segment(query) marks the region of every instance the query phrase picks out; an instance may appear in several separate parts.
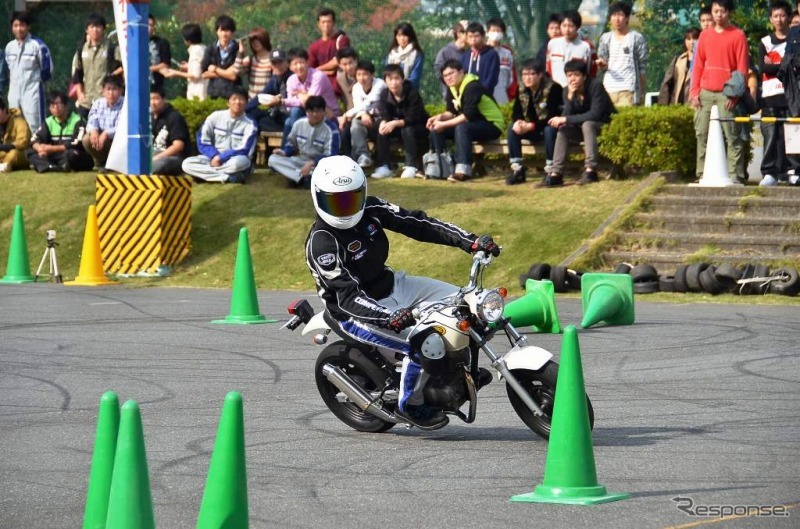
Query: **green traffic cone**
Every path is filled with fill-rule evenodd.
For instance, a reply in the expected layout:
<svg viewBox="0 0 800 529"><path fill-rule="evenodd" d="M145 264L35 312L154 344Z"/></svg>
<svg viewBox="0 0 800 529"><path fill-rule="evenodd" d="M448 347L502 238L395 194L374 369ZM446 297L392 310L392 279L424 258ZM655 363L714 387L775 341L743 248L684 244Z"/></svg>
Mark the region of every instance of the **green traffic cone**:
<svg viewBox="0 0 800 529"><path fill-rule="evenodd" d="M248 324L271 323L278 321L274 319L267 319L264 315L260 314L256 292L252 262L247 232L247 227L240 228L238 248L235 266L233 289L230 314L222 320L215 320L211 323L232 324Z"/></svg>
<svg viewBox="0 0 800 529"><path fill-rule="evenodd" d="M121 410L120 425L108 506L106 529L154 529L155 525L142 425L140 412L138 404L132 400L124 403Z"/></svg>
<svg viewBox="0 0 800 529"><path fill-rule="evenodd" d="M562 345L561 362L558 375L546 464L543 482L533 492L512 497L511 502L529 502L591 505L625 499L631 496L626 493L608 493L605 487L598 484L592 442L577 332L573 325L565 327Z"/></svg>
<svg viewBox="0 0 800 529"><path fill-rule="evenodd" d="M111 484L118 434L120 418L119 400L117 394L112 391L108 391L101 397L97 423L95 442L86 500L83 529L105 529Z"/></svg>
<svg viewBox="0 0 800 529"><path fill-rule="evenodd" d="M31 275L30 270L29 255L24 226L22 206L16 204L10 244L9 250L6 275L0 281L0 283L24 283L33 282L35 278Z"/></svg>
<svg viewBox="0 0 800 529"><path fill-rule="evenodd" d="M197 523L197 529L247 529L249 525L245 452L243 408L242 397L240 393L233 391L226 395L217 434Z"/></svg>
<svg viewBox="0 0 800 529"><path fill-rule="evenodd" d="M535 332L557 333L561 332L555 301L555 293L552 281L527 279L525 284L526 294L506 305L503 314L504 318L510 318L513 325L519 327L531 325Z"/></svg>
<svg viewBox="0 0 800 529"><path fill-rule="evenodd" d="M584 316L581 325L583 329L602 321L609 325L629 325L634 323L633 281L629 274L587 273L582 276L581 284L582 306Z"/></svg>

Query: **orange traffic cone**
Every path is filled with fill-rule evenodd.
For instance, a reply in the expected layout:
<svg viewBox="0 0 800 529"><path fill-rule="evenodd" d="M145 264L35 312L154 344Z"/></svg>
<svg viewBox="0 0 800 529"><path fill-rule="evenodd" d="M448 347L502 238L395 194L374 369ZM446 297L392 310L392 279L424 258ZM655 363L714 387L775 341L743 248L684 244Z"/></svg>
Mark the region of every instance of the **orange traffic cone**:
<svg viewBox="0 0 800 529"><path fill-rule="evenodd" d="M103 265L100 246L100 240L95 205L90 205L88 210L86 224L79 274L74 281L63 283L66 285L72 285L95 286L100 285L113 284L105 275Z"/></svg>

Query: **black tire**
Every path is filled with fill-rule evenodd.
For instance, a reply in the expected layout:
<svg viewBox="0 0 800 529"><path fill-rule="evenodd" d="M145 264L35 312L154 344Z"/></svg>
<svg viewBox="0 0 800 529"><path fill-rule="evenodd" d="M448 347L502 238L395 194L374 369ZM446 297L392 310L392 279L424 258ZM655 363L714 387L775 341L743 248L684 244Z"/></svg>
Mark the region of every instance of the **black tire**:
<svg viewBox="0 0 800 529"><path fill-rule="evenodd" d="M737 286L734 290L734 294L747 295L751 294L751 284L747 283L739 284L737 282ZM741 279L752 279L755 269L755 265L749 264L744 266Z"/></svg>
<svg viewBox="0 0 800 529"><path fill-rule="evenodd" d="M769 282L765 280L766 281L761 282L757 282L751 283L751 288L750 290L752 294L758 294L763 295L768 291L769 287ZM753 278L766 278L770 277L769 267L765 265L755 265L753 276Z"/></svg>
<svg viewBox="0 0 800 529"><path fill-rule="evenodd" d="M551 270L551 265L544 263L538 263L530 266L528 273L528 277L535 280L549 279Z"/></svg>
<svg viewBox="0 0 800 529"><path fill-rule="evenodd" d="M542 369L535 371L524 369L515 369L510 371L545 413L545 417L537 417L528 408L510 385L506 384L507 395L512 406L519 417L529 428L544 439L549 439L551 421L553 409L558 371L558 364L550 360ZM591 429L594 425L594 410L588 395L586 399L590 425Z"/></svg>
<svg viewBox="0 0 800 529"><path fill-rule="evenodd" d="M700 274L710 265L707 263L701 263L697 264L693 264L688 266L686 270L686 284L689 292L700 292L703 290L699 278Z"/></svg>
<svg viewBox="0 0 800 529"><path fill-rule="evenodd" d="M778 276L779 278L770 282L770 292L781 295L790 296L797 295L800 291L800 276L795 268L787 267L776 270L772 274L773 277Z"/></svg>
<svg viewBox="0 0 800 529"><path fill-rule="evenodd" d="M650 282L658 280L658 272L654 266L647 264L640 264L633 267L629 272L633 279L634 283L641 282Z"/></svg>
<svg viewBox="0 0 800 529"><path fill-rule="evenodd" d="M347 374L365 390L369 392L380 391L389 375L366 356L365 352L350 344L342 342L336 342L327 346L320 354L317 359L315 369L315 377L318 390L323 400L332 413L343 422L357 431L376 433L385 432L393 427L394 423L386 422L373 415L363 411L349 400L340 402L337 397L340 392L334 385L327 380L322 371L324 364L330 364L339 368Z"/></svg>
<svg viewBox="0 0 800 529"><path fill-rule="evenodd" d="M686 271L688 267L687 265L679 265L675 272L675 291L682 293L688 292L688 287L686 283Z"/></svg>
<svg viewBox="0 0 800 529"><path fill-rule="evenodd" d="M567 281L567 271L566 267L562 266L555 266L551 268L550 275L550 279L554 285L554 289L556 293L563 293L568 292L569 288Z"/></svg>
<svg viewBox="0 0 800 529"><path fill-rule="evenodd" d="M715 274L716 267L710 266L700 274L699 281L704 291L715 296L721 293L725 290L724 284L718 280Z"/></svg>
<svg viewBox="0 0 800 529"><path fill-rule="evenodd" d="M659 290L662 292L676 292L675 276L663 275L659 277L658 285L659 283Z"/></svg>
<svg viewBox="0 0 800 529"><path fill-rule="evenodd" d="M724 282L725 279L730 280L734 282L742 278L742 271L736 265L729 263L723 263L716 268L715 274L717 278Z"/></svg>
<svg viewBox="0 0 800 529"><path fill-rule="evenodd" d="M618 263L614 269L613 273L618 274L628 274L631 270L634 267L628 263Z"/></svg>
<svg viewBox="0 0 800 529"><path fill-rule="evenodd" d="M519 276L519 284L520 288L525 289L526 283L528 278L529 278L527 274L522 274L520 275Z"/></svg>
<svg viewBox="0 0 800 529"><path fill-rule="evenodd" d="M634 282L633 287L634 293L640 294L644 294L655 293L659 291L659 281L642 281L640 282Z"/></svg>
<svg viewBox="0 0 800 529"><path fill-rule="evenodd" d="M581 291L581 281L583 272L576 271L571 269L567 269L567 283L570 289Z"/></svg>

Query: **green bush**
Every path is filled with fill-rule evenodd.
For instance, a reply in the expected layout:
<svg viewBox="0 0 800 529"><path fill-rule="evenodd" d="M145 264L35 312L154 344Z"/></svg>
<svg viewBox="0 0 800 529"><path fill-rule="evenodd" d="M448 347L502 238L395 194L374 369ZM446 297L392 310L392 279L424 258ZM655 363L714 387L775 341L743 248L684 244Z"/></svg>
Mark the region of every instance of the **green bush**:
<svg viewBox="0 0 800 529"><path fill-rule="evenodd" d="M202 101L194 99L190 100L183 98L177 98L170 101L170 104L185 118L190 134L190 138L194 140L205 119L214 111L228 108L226 99L207 99Z"/></svg>
<svg viewBox="0 0 800 529"><path fill-rule="evenodd" d="M694 174L696 159L696 140L693 121L694 111L685 105L620 108L618 113L613 116L610 124L604 127L598 141L600 154L617 165L648 171L663 171L674 170L683 176L689 176Z"/></svg>

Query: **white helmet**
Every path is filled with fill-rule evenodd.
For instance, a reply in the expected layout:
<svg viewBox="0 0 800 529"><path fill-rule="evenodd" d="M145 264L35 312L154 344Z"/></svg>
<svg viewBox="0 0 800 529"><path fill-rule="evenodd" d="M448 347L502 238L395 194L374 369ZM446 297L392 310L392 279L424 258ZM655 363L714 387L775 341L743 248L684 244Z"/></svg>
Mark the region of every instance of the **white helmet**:
<svg viewBox="0 0 800 529"><path fill-rule="evenodd" d="M366 178L363 171L359 165L347 156L331 156L322 159L317 165L312 174L311 181L311 191L314 204L317 213L325 223L335 228L346 229L354 227L362 218L366 199Z"/></svg>

